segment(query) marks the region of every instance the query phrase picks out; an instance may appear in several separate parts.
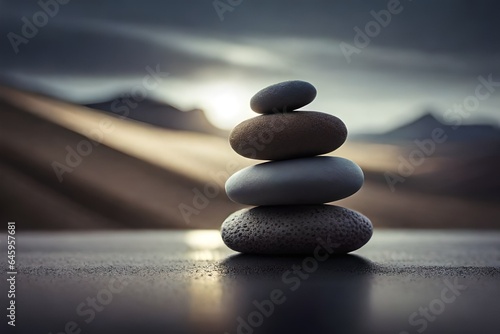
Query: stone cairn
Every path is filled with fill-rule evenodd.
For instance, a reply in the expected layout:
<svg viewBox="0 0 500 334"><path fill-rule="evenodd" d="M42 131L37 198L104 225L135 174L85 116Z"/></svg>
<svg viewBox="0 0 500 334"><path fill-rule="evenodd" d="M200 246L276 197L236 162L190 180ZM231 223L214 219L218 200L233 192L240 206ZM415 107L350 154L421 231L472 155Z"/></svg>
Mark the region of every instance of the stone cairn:
<svg viewBox="0 0 500 334"><path fill-rule="evenodd" d="M316 96L316 88L305 81L287 81L264 88L251 98L250 108L261 115L247 120L234 127L230 135L230 146L243 157L269 161L242 169L228 179L225 186L228 197L235 202L257 207L240 210L230 215L223 223L221 229L222 239L229 248L239 252L253 254L282 255L315 254L322 249L331 254L342 254L356 250L368 242L372 235L373 229L370 220L358 212L338 206L323 204L351 196L361 188L364 180L363 172L357 164L345 158L330 156L318 156L334 151L344 143L347 137L346 125L337 117L321 112L295 110L312 102Z"/></svg>

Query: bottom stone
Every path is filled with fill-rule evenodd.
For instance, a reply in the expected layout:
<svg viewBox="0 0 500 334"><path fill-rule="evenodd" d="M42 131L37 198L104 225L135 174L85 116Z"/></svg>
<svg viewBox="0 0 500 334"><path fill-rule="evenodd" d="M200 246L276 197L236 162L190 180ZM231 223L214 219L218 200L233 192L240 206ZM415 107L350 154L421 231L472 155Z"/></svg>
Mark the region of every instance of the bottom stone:
<svg viewBox="0 0 500 334"><path fill-rule="evenodd" d="M356 211L333 205L304 205L302 206L262 206L238 211L230 215L222 224L221 233L223 241L229 248L242 253L276 255L323 254L328 253L333 254L344 254L358 249L368 242L373 232L373 227L369 219Z"/></svg>

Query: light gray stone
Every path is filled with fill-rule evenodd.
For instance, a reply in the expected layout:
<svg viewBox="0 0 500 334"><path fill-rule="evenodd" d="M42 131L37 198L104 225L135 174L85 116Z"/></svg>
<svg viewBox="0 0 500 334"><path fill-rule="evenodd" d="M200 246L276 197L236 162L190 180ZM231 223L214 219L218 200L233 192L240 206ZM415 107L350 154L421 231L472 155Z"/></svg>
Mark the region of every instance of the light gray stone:
<svg viewBox="0 0 500 334"><path fill-rule="evenodd" d="M364 180L363 172L357 164L345 158L324 156L313 157L267 162L245 168L232 175L227 181L225 186L228 197L235 202L254 206L265 205L286 205L319 204L338 200L350 196L360 189Z"/></svg>

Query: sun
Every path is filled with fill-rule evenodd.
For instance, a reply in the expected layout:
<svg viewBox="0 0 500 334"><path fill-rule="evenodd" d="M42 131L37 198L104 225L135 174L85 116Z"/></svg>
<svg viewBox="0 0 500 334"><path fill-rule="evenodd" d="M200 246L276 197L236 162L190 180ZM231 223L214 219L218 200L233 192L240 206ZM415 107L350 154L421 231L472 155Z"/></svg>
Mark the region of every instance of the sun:
<svg viewBox="0 0 500 334"><path fill-rule="evenodd" d="M224 85L220 86L214 86L207 90L201 101L200 101L204 109L206 109L207 117L212 123L221 128L228 129L233 127L244 119L247 118L250 111L247 94L241 89L235 86Z"/></svg>

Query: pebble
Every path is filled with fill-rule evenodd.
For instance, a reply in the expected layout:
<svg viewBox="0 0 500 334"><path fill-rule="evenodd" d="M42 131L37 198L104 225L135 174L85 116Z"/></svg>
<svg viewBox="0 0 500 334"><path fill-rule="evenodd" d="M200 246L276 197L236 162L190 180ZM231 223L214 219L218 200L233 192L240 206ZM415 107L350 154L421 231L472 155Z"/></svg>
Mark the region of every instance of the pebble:
<svg viewBox="0 0 500 334"><path fill-rule="evenodd" d="M352 161L341 157L321 156L339 148L347 139L347 128L339 118L326 113L295 110L312 102L316 96L316 89L309 83L298 80L283 82L264 88L252 97L250 105L255 112L263 114L240 123L231 132L229 140L231 147L240 155L249 158L271 161L242 169L231 176L225 183L226 192L231 201L256 207L235 212L224 221L221 227L222 239L229 248L242 253L262 255L313 255L303 260L314 265L313 260L324 261L332 254L344 254L360 248L368 242L373 232L373 226L369 219L355 211L338 206L323 204L345 198L357 192L363 184L364 176L360 167Z"/></svg>
<svg viewBox="0 0 500 334"><path fill-rule="evenodd" d="M347 129L344 123L338 118L332 115L320 112L308 111L299 111L292 113L286 113L263 115L246 120L235 127L232 131L229 139L231 147L239 154L248 158L267 160L278 160L320 155L334 151L344 143L347 137Z"/></svg>
<svg viewBox="0 0 500 334"><path fill-rule="evenodd" d="M344 254L358 249L368 242L372 235L373 227L369 219L356 211L333 205L309 205L307 206L266 206L240 210L229 216L222 224L221 233L224 243L230 248L239 252L253 254L281 255L318 254L324 257L327 252L334 254Z"/></svg>
<svg viewBox="0 0 500 334"><path fill-rule="evenodd" d="M297 80L292 81L286 81L269 86L259 91L251 98L250 105L251 109L258 113L264 114L290 112L302 107L312 102L316 96L316 88L308 82Z"/></svg>
<svg viewBox="0 0 500 334"><path fill-rule="evenodd" d="M360 189L364 180L363 172L357 164L345 158L324 156L266 162L245 168L232 175L227 181L225 186L228 197L233 201L238 203L257 206L262 205L289 205L320 204L342 199L352 195Z"/></svg>

